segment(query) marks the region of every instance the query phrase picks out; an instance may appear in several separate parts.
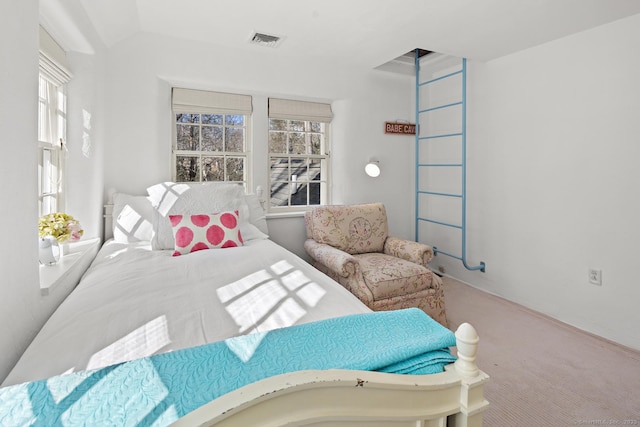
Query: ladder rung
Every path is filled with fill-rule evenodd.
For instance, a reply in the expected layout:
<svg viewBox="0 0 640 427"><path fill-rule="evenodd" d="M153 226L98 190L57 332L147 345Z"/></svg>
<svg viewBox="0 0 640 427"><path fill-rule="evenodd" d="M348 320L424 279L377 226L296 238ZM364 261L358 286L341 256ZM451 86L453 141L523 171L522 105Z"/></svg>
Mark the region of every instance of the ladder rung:
<svg viewBox="0 0 640 427"><path fill-rule="evenodd" d="M423 82L419 83L418 86L421 86L429 84L446 78L454 76L463 72L462 68L461 70L453 72L443 76L436 78Z"/></svg>
<svg viewBox="0 0 640 427"><path fill-rule="evenodd" d="M462 229L462 226L444 222L439 221L426 218L420 218L422 217L418 218L420 220L437 224L449 227L460 229Z"/></svg>
<svg viewBox="0 0 640 427"><path fill-rule="evenodd" d="M428 109L420 110L419 113L423 113L433 111L435 110L447 108L459 105L462 105L462 101L458 102L447 104L429 108Z"/></svg>
<svg viewBox="0 0 640 427"><path fill-rule="evenodd" d="M438 254L442 254L448 256L462 261L462 257L443 251L442 250L433 248L434 250L434 255Z"/></svg>
<svg viewBox="0 0 640 427"><path fill-rule="evenodd" d="M448 134L436 135L420 137L418 139L422 140L429 139L441 138L448 137L457 136L461 136L464 134L462 133L451 133L453 134Z"/></svg>
<svg viewBox="0 0 640 427"><path fill-rule="evenodd" d="M437 163L427 163L425 164L418 164L418 166L423 167L461 167L464 165L460 163L453 163L449 164L441 163L443 164Z"/></svg>
<svg viewBox="0 0 640 427"><path fill-rule="evenodd" d="M447 193L433 192L420 190L417 192L421 194L434 195L447 197L451 197L462 198L462 195L460 194Z"/></svg>

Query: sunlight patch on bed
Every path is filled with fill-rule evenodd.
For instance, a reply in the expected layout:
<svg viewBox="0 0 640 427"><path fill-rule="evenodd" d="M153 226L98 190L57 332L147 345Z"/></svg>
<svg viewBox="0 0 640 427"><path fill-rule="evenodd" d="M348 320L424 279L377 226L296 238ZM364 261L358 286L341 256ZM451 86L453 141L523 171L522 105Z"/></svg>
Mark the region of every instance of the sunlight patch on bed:
<svg viewBox="0 0 640 427"><path fill-rule="evenodd" d="M261 270L244 277L244 278L218 289L217 293L222 303L225 303L238 296L248 291L259 283L266 282L273 277L265 270Z"/></svg>
<svg viewBox="0 0 640 427"><path fill-rule="evenodd" d="M281 260L270 267L273 272L277 275L281 275L294 268L289 262L285 260Z"/></svg>
<svg viewBox="0 0 640 427"><path fill-rule="evenodd" d="M149 356L171 343L169 336L166 316L162 315L150 321L118 340L103 349L92 355L87 365L86 369L93 369L128 360Z"/></svg>
<svg viewBox="0 0 640 427"><path fill-rule="evenodd" d="M238 358L244 362L250 360L267 332L263 333L258 333L232 338L224 340L228 347Z"/></svg>
<svg viewBox="0 0 640 427"><path fill-rule="evenodd" d="M272 280L262 284L258 287L243 295L227 305L227 310L239 326L241 333L245 333L255 325L273 309L282 300L287 296L287 290L276 280Z"/></svg>
<svg viewBox="0 0 640 427"><path fill-rule="evenodd" d="M238 332L242 334L263 333L274 329L291 326L295 324L304 317L310 307L315 307L326 294L326 290L316 283L311 281L302 271L295 268L292 264L284 259L273 264L266 270L261 270L248 275L217 290L218 297L239 328ZM243 359L250 356L261 341L257 339L253 341L242 342L242 351L237 351L238 357Z"/></svg>
<svg viewBox="0 0 640 427"><path fill-rule="evenodd" d="M298 297L306 303L309 307L315 307L325 294L326 294L326 290L314 282L312 282L305 286L297 292Z"/></svg>
<svg viewBox="0 0 640 427"><path fill-rule="evenodd" d="M306 312L305 308L300 305L297 301L292 298L287 298L278 306L276 310L272 313L259 324L250 332L262 332L277 329L286 326L294 325L299 319L303 317Z"/></svg>

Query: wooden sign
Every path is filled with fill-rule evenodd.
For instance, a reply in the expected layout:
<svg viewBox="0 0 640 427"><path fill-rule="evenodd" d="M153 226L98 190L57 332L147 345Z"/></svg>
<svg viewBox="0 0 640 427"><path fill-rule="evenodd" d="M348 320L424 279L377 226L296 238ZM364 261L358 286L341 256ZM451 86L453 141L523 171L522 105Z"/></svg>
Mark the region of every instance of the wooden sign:
<svg viewBox="0 0 640 427"><path fill-rule="evenodd" d="M389 122L385 122L385 134L396 134L415 135L416 131L416 124L407 123Z"/></svg>

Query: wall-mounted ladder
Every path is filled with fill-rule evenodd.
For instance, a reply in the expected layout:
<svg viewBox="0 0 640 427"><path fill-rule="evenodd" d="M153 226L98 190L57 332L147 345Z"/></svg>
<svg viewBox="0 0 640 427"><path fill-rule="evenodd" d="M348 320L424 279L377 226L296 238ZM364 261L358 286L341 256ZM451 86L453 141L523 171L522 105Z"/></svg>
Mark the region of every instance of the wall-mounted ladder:
<svg viewBox="0 0 640 427"><path fill-rule="evenodd" d="M415 50L416 84L416 120L417 128L415 145L416 149L416 222L415 227L416 241L420 241L421 232L429 235L429 242L432 246L436 255L441 254L460 260L468 270L479 270L485 273L485 262L475 266L469 265L466 258L466 104L466 58L456 58L435 54L420 58L420 50ZM437 70L425 72L426 77L424 81L420 66L422 61L428 58L430 63L438 63L433 59L435 55L442 59ZM445 230L457 229L462 239L458 241ZM455 249L446 251L440 248L440 241L447 247L451 245ZM450 218L458 214L459 218ZM443 189L436 188L439 184ZM460 255L453 253L459 251Z"/></svg>

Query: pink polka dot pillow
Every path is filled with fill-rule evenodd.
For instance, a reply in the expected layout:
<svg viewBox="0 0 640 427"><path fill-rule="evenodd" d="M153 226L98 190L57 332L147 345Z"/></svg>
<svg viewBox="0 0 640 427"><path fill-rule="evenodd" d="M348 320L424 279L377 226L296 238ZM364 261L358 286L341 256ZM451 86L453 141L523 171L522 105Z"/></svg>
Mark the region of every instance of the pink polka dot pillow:
<svg viewBox="0 0 640 427"><path fill-rule="evenodd" d="M169 215L175 242L175 250L172 256L178 256L205 249L236 247L243 245L243 241L240 231L238 210L211 214L177 215Z"/></svg>

